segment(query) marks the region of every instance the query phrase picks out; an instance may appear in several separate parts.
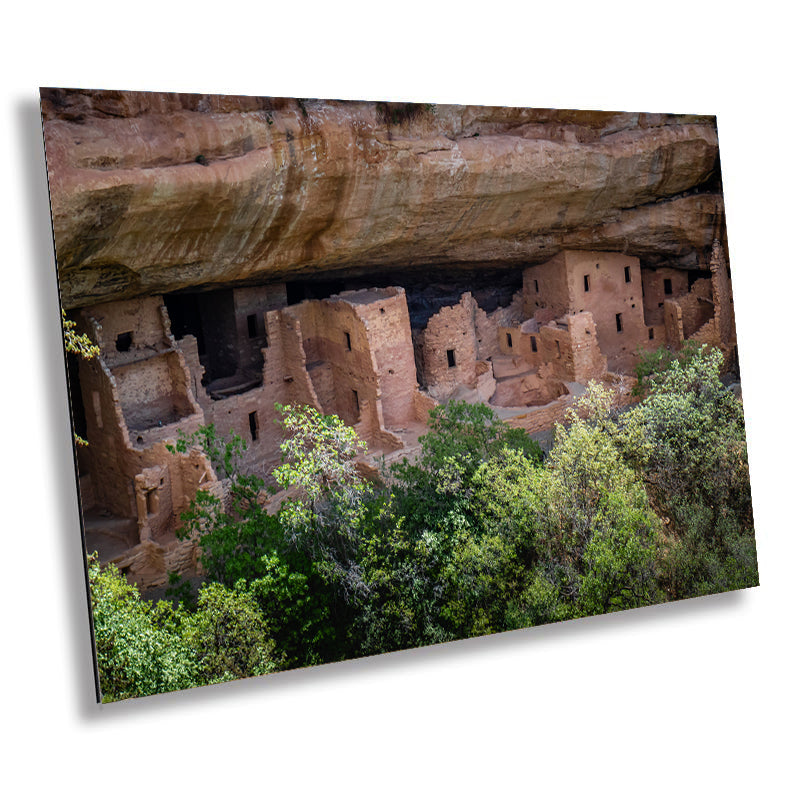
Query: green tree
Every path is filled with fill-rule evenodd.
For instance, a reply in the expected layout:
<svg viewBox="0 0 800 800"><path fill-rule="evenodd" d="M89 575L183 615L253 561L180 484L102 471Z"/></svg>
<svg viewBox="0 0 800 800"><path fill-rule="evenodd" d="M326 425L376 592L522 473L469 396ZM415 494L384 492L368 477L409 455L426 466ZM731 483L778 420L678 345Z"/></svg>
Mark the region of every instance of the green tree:
<svg viewBox="0 0 800 800"><path fill-rule="evenodd" d="M274 671L276 667L273 655L274 644L270 638L266 622L256 602L243 580L233 590L216 583L205 584L200 590L197 611L187 617L184 623L184 636L195 652L198 662L199 676L205 684L264 674Z"/></svg>
<svg viewBox="0 0 800 800"><path fill-rule="evenodd" d="M154 609L151 603L142 600L137 589L129 584L112 565L102 571L96 557L90 557L88 565L96 654L102 700L106 702L179 690L197 685L199 670L195 654L178 629L168 621L172 611L164 603Z"/></svg>
<svg viewBox="0 0 800 800"><path fill-rule="evenodd" d="M653 385L659 383L664 373L668 371L673 363L684 364L694 358L703 346L692 340L685 340L678 351L674 351L664 345L653 351L649 351L639 348L638 353L639 358L635 368L635 373L637 380L631 392L634 397L643 398L649 393Z"/></svg>
<svg viewBox="0 0 800 800"><path fill-rule="evenodd" d="M184 525L176 532L179 539L196 538L201 548L201 562L209 578L232 589L241 578L249 581L263 574L261 558L280 545L283 537L279 520L267 513L263 505L267 492L263 479L241 471L241 458L246 448L244 440L232 432L228 438L221 437L212 424L200 428L189 437L180 430L176 445L167 445L168 451L184 453L194 447L202 449L209 458L218 477L226 481L228 498L226 504L220 494L206 490L199 490L187 510L180 515Z"/></svg>
<svg viewBox="0 0 800 800"><path fill-rule="evenodd" d="M618 442L628 461L644 478L653 504L668 521L669 542L664 552L661 568L662 581L670 598L685 597L757 585L758 577L742 403L724 387L719 376L723 358L718 350L704 346L687 360L672 362L653 384L649 397L622 417Z"/></svg>
<svg viewBox="0 0 800 800"><path fill-rule="evenodd" d="M286 436L281 448L284 463L272 472L280 487L292 491L292 496L282 503L279 517L288 540L294 548L306 554L323 574L340 587L345 596L364 594L367 590L357 559L360 537L372 492L371 484L359 475L356 463L357 456L367 450L366 444L358 439L356 432L334 415L324 415L309 406L278 406Z"/></svg>
<svg viewBox="0 0 800 800"><path fill-rule="evenodd" d="M415 462L404 459L392 466L391 477L396 486L395 493L400 512L412 526L422 529L448 528L455 529L469 523L464 515L468 513L472 478L482 463L496 456L505 448L519 451L535 462L542 461L541 449L523 430L511 427L500 420L488 406L458 401L438 406L430 411L428 432L420 437L421 452Z"/></svg>
<svg viewBox="0 0 800 800"><path fill-rule="evenodd" d="M659 599L655 578L656 543L660 525L650 506L644 486L624 460L616 444L618 428L610 416L612 392L591 381L586 395L579 400L577 409L569 412L569 427L556 425L555 444L549 455L548 464L551 471L545 515L547 542L558 565L561 592L578 604L581 613L592 614L649 604Z"/></svg>
<svg viewBox="0 0 800 800"><path fill-rule="evenodd" d="M421 450L415 462L404 459L390 468L387 478L392 492L368 519L378 521L367 527L361 562L371 592L363 612L365 646L371 651L423 645L503 629L498 609L504 601L493 594L516 568L511 547L499 537L486 537L476 525L475 478L481 464L507 450L519 455L528 466L540 463L541 451L522 430L511 428L497 418L487 406L456 402L437 407L431 412L428 432L420 438Z"/></svg>

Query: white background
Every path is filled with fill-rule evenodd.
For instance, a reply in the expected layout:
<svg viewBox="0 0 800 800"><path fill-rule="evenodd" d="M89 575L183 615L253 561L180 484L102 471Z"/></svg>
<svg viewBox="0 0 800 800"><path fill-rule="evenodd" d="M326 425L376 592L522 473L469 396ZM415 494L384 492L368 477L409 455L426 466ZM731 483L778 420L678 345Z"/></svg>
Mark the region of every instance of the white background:
<svg viewBox="0 0 800 800"><path fill-rule="evenodd" d="M4 13L2 148L1 367L3 441L2 474L2 783L8 797L47 797L84 791L88 797L228 797L271 796L414 797L785 797L797 792L797 564L798 551L797 318L797 80L795 26L776 3L566 3L539 8L530 3L268 3L173 4L145 2L13 4ZM95 705L38 106L39 85L718 114L762 585L747 591L462 643L103 707Z"/></svg>

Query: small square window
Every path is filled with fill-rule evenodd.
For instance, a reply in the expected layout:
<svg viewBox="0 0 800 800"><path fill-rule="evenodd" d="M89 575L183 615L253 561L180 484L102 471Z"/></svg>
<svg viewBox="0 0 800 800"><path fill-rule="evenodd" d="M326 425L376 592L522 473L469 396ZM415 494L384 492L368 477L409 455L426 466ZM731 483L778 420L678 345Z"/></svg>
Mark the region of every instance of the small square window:
<svg viewBox="0 0 800 800"><path fill-rule="evenodd" d="M120 352L125 352L129 351L133 343L133 331L121 333L116 337L116 350Z"/></svg>

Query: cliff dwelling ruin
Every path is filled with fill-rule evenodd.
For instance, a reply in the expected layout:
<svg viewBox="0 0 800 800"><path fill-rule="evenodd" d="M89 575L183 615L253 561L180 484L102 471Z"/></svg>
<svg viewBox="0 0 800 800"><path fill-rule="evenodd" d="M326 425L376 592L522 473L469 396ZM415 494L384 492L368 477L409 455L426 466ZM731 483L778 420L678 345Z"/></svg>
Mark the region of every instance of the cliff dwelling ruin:
<svg viewBox="0 0 800 800"><path fill-rule="evenodd" d="M187 435L212 422L220 433L235 432L247 443L242 466L268 480L272 469L280 463L281 430L275 404L308 404L353 426L369 447L364 466L374 470L376 459L413 455L431 407L452 399L486 403L505 421L534 435L550 431L592 379L616 388L616 404L629 404L637 352L666 344L676 349L686 338L720 347L730 361L736 354L729 274L719 242L715 242L706 270L690 284L686 270L641 268L638 258L611 252L563 251L547 262L521 269L522 286L507 304L487 313L468 290L455 303L421 311L421 298L415 298L416 320L428 319L421 327L412 328L406 289L397 285L343 290L325 298L288 303L286 284L183 292L85 307L73 316L100 348L100 357L74 364L72 392L78 430L93 446L79 449L80 485L88 539L143 587L163 583L170 571L185 572L198 568L195 544L176 540L180 517L199 488L224 493L224 485L201 450L170 451L180 431Z"/></svg>
<svg viewBox="0 0 800 800"><path fill-rule="evenodd" d="M191 572L198 567L195 543L175 539L181 516L200 487L224 496L226 485L200 450L178 453L168 445L210 423L223 435L232 430L247 443L243 467L268 480L280 457L276 404L307 404L351 424L369 447L363 468L374 473L377 460L413 457L431 408L452 399L487 403L500 418L543 441L592 379L615 389L617 405L628 405L638 350L680 346L687 339L715 345L735 363L736 337L726 250L716 127L714 117L197 95L43 89L42 110L61 301L69 316L100 348L99 358L67 361L74 428L90 445L76 449L86 548L117 564L142 588L163 585L169 572Z"/></svg>

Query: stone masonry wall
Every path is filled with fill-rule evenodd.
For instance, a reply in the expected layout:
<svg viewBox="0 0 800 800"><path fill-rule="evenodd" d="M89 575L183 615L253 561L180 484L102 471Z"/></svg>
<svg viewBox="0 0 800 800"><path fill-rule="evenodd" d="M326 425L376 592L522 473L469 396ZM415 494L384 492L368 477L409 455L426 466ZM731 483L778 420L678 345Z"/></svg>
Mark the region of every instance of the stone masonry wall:
<svg viewBox="0 0 800 800"><path fill-rule="evenodd" d="M565 255L570 306L572 312L591 311L595 323L599 345L604 355L609 358L631 352L649 340L644 321L644 311L640 265L638 258L618 253L567 251Z"/></svg>
<svg viewBox="0 0 800 800"><path fill-rule="evenodd" d="M537 310L545 308L550 309L555 316L560 316L571 310L569 293L566 274L566 252L561 252L546 263L531 267L523 271L523 314L526 319L533 318Z"/></svg>
<svg viewBox="0 0 800 800"><path fill-rule="evenodd" d="M445 307L431 317L425 330L422 335L422 358L424 366L423 382L431 393L438 397L446 397L459 384L474 388L476 377L476 362L478 358L478 347L474 319L477 306L470 293L464 293L458 305Z"/></svg>
<svg viewBox="0 0 800 800"><path fill-rule="evenodd" d="M670 268L650 269L642 268L641 273L645 324L649 327L664 325L664 302L669 299L673 300L689 292L688 273L684 270L678 270ZM666 292L667 287L671 289L670 294ZM669 284L664 283L669 280Z"/></svg>

